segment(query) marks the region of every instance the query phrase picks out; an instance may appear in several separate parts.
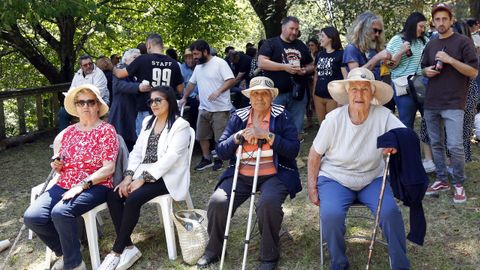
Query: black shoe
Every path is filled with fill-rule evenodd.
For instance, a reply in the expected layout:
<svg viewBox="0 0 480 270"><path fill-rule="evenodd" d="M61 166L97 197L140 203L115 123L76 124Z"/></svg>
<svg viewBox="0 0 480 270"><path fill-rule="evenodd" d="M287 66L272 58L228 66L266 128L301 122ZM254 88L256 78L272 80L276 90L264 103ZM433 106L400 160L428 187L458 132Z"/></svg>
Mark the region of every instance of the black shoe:
<svg viewBox="0 0 480 270"><path fill-rule="evenodd" d="M210 266L212 264L218 262L220 258L217 256L213 257L209 257L209 256L204 254L197 262L196 266L198 267L196 268L206 268Z"/></svg>
<svg viewBox="0 0 480 270"><path fill-rule="evenodd" d="M210 160L202 157L202 159L198 165L194 168L194 170L199 171L201 171L207 168L214 166L214 163Z"/></svg>
<svg viewBox="0 0 480 270"><path fill-rule="evenodd" d="M274 262L262 262L259 267L258 270L275 270L277 268L277 264L278 262L276 261Z"/></svg>
<svg viewBox="0 0 480 270"><path fill-rule="evenodd" d="M213 168L211 168L215 171L221 170L223 166L223 161L219 159L215 159L214 162Z"/></svg>

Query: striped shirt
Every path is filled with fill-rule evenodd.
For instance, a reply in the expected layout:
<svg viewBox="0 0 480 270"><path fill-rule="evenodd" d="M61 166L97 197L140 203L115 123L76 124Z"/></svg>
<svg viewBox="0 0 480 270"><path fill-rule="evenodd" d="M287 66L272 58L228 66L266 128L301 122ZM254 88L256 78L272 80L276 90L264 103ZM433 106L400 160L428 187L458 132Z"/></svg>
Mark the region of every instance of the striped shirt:
<svg viewBox="0 0 480 270"><path fill-rule="evenodd" d="M408 75L415 73L420 75L422 70L420 64L421 59L423 50L426 44L424 44L419 38L411 43L412 56L408 57L404 54L403 54L397 67L391 70L392 79ZM389 53L393 56L401 49L403 42L402 38L400 34L393 37L388 43L386 48ZM428 38L425 37L426 42L428 42Z"/></svg>
<svg viewBox="0 0 480 270"><path fill-rule="evenodd" d="M239 173L245 176L254 176L254 172L255 168L256 158L258 150L258 146L250 144L245 141L243 148L242 158L240 166ZM273 162L273 151L268 143L262 145L261 157L259 167L259 176L270 175L276 174L277 172ZM270 122L271 115L270 113L264 117L260 124L259 128L263 129L268 131ZM247 123L247 128L250 128L254 126L252 117L253 113L250 112Z"/></svg>

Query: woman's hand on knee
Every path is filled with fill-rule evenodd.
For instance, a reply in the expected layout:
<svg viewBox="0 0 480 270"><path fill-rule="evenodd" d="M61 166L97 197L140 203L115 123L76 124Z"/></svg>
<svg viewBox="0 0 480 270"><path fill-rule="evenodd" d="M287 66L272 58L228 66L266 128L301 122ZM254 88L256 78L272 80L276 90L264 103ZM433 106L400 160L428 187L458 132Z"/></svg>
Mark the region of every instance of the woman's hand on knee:
<svg viewBox="0 0 480 270"><path fill-rule="evenodd" d="M317 206L319 206L320 201L319 200L318 193L318 189L316 188L309 188L308 191L309 198L310 202L316 205Z"/></svg>
<svg viewBox="0 0 480 270"><path fill-rule="evenodd" d="M132 180L132 176L126 176L122 182L118 185L115 187L114 192L118 192L120 198L127 197L128 197L128 193L129 185L131 184Z"/></svg>

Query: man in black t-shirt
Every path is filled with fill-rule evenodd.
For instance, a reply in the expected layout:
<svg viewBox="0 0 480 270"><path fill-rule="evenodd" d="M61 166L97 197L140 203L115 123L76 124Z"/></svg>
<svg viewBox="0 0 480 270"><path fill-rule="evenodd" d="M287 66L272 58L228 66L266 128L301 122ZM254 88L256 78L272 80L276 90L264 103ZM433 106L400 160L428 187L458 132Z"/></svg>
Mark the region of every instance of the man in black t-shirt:
<svg viewBox="0 0 480 270"><path fill-rule="evenodd" d="M242 108L248 106L249 102L248 98L241 94L241 90L248 88L250 80L249 74L251 65L252 58L249 56L244 54L237 51L231 50L228 56L230 62L230 66L232 70L235 77L235 86L230 89L231 93L234 95L232 99L233 104L235 108ZM245 84L241 83L245 79Z"/></svg>
<svg viewBox="0 0 480 270"><path fill-rule="evenodd" d="M258 60L258 65L264 72L266 76L273 80L275 85L279 90L279 95L275 98L274 103L284 105L291 114L299 133L302 132L304 115L305 115L307 99L308 76L314 72L313 60L306 45L302 41L298 40L299 28L299 21L297 17L287 16L282 21L282 32L280 36L268 39L260 48ZM301 85L299 94L296 96L293 90L294 84Z"/></svg>
<svg viewBox="0 0 480 270"><path fill-rule="evenodd" d="M137 80L143 84L148 84L152 87L163 85L170 86L180 94L183 92L183 77L178 62L168 56L163 54L163 41L160 35L156 34L152 34L146 39L147 54L144 54L135 59L126 69L114 69L114 75L120 78L124 78L128 76L134 76ZM150 114L150 110L146 103L149 98L151 88L144 91L140 90L136 97L137 110L136 129L137 136L140 132L143 120L143 119Z"/></svg>
<svg viewBox="0 0 480 270"><path fill-rule="evenodd" d="M452 170L452 183L454 187L453 203L465 203L467 198L463 185L465 179L464 170L465 160L463 142L464 111L466 102L469 81L475 79L478 73L477 59L473 42L470 38L453 32L451 27L454 21L451 8L447 5L442 3L435 6L432 10L433 23L439 33L439 38L433 39L425 46L423 59L421 63L424 75L429 78L427 86L424 107L424 115L431 144L436 171L436 180L427 190L426 195L431 195L451 188L448 182L448 177L445 153L445 140L450 154L450 166Z"/></svg>

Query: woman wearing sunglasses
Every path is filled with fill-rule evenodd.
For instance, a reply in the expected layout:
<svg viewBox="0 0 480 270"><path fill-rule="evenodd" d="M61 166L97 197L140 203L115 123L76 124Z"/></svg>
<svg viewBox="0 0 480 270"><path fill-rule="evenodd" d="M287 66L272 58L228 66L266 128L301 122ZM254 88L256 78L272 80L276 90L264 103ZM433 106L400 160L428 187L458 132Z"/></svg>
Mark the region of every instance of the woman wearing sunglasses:
<svg viewBox="0 0 480 270"><path fill-rule="evenodd" d="M373 72L376 80L380 80L380 62L390 59L391 55L384 48L385 41L383 20L373 12L368 11L359 15L348 30L347 36L349 44L345 48L343 56L343 63L346 65L348 73L351 69L358 67L365 67Z"/></svg>
<svg viewBox="0 0 480 270"><path fill-rule="evenodd" d="M159 195L170 194L175 201L185 200L189 186L189 157L188 153L190 138L189 122L180 117L174 90L168 86L157 86L151 90L150 99L146 102L154 114L144 119L141 131L133 149L129 156L128 167L124 175L124 179L113 191L109 193L107 202L116 232L116 238L111 252L105 258L98 270L125 270L134 264L141 256L139 249L132 244L131 235L138 221L142 205Z"/></svg>
<svg viewBox="0 0 480 270"><path fill-rule="evenodd" d="M80 244L77 223L77 218L106 201L108 191L112 189L112 175L115 169L115 163L118 151L118 143L114 127L99 118L108 112L109 108L101 97L99 89L95 85L85 84L68 91L65 98L64 107L69 114L79 118L79 122L66 128L54 139L54 153L57 158L51 163L51 167L57 171L56 184L40 196L27 210L24 215L24 221L27 227L36 233L43 242L59 257L52 269L86 269L80 250Z"/></svg>

